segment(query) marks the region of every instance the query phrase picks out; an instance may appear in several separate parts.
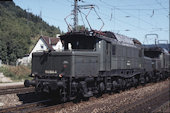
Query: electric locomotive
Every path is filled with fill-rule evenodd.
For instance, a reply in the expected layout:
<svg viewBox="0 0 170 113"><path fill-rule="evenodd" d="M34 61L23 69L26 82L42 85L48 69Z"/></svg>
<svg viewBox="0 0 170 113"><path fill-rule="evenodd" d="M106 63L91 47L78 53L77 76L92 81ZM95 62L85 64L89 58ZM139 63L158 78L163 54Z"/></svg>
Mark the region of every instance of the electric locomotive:
<svg viewBox="0 0 170 113"><path fill-rule="evenodd" d="M33 81L26 80L24 84L27 87L31 85L35 87L36 92L40 92L53 93L61 97L63 101L75 99L81 97L86 98L106 92L111 92L121 90L149 82L152 78L153 74L152 71L151 58L144 57L144 48L138 40L126 37L122 35L109 32L85 31L79 32L69 32L61 36L60 37L62 41L64 46L64 50L60 52L53 51L49 50L50 51L37 52L33 53L32 58L32 72L30 76L33 77Z"/></svg>
<svg viewBox="0 0 170 113"><path fill-rule="evenodd" d="M166 78L165 74L169 75L169 71L165 65L165 63L161 64L161 71L158 62L166 62L165 57L153 58L148 55L144 56L144 46L136 39L115 33L106 31L101 31L104 25L104 23L97 13L93 5L78 5L79 0L75 0L74 8L73 13L66 17L65 20L70 31L60 37L64 47L64 50L59 52L50 50L41 52L36 52L32 54L32 71L30 76L34 79L32 80L25 80L24 84L27 88L31 85L35 87L36 92L44 92L50 94L61 97L62 101L77 99L81 97L84 98L88 98L94 95L100 95L106 92L112 92L126 89L134 86L135 87L140 84L144 84L153 80L157 80L159 78ZM89 25L90 31L86 30L77 30L78 18L78 13L82 7L84 9L89 9L88 13L84 15L88 25ZM93 9L98 18L102 22L102 26L99 31L93 30L88 20L88 16ZM66 20L70 15L74 15L74 25L73 30ZM145 50L145 54L147 54L147 50Z"/></svg>
<svg viewBox="0 0 170 113"><path fill-rule="evenodd" d="M159 80L167 78L170 72L170 55L166 49L161 48L157 46L156 47L152 47L146 48L144 50L144 55L152 59L152 69L154 77L153 75L152 79L154 81L159 81Z"/></svg>

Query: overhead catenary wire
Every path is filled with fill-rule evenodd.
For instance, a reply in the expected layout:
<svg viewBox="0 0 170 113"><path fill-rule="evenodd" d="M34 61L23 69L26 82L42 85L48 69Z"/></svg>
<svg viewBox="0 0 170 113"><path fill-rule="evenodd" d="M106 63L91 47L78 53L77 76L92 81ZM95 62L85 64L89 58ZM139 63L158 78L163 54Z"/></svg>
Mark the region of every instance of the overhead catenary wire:
<svg viewBox="0 0 170 113"><path fill-rule="evenodd" d="M111 22L113 19L114 23L114 29L115 27L115 20L121 22L119 23L123 23L132 27L146 31L146 29L139 27L130 23L128 23L122 20L115 18L115 7L114 10L114 16L113 18L113 14L111 18L108 14L107 16L106 14L101 12L99 8L99 11L97 12L101 13L99 14L105 16L101 18L104 18L108 20ZM106 17L107 17L108 18L106 18ZM123 30L122 29L122 31L123 31Z"/></svg>
<svg viewBox="0 0 170 113"><path fill-rule="evenodd" d="M128 14L137 19L153 27L154 27L156 26L148 22L147 21L135 16L135 15L130 14L130 13L120 9L121 8L117 8L117 7L107 3L103 1L99 0L99 1L112 8L114 8L120 11L125 14Z"/></svg>
<svg viewBox="0 0 170 113"><path fill-rule="evenodd" d="M166 12L169 12L167 7L166 9L158 0L155 0L157 4L161 6Z"/></svg>
<svg viewBox="0 0 170 113"><path fill-rule="evenodd" d="M135 26L136 25L131 24L124 21L116 18L116 17L113 17L113 19L115 19L116 21L118 21L127 25L131 26L131 27L134 27L146 31L146 29L141 27ZM107 15L101 12L99 12L100 14L105 16L105 19L108 19L109 20L109 15ZM107 18L106 18L107 17Z"/></svg>
<svg viewBox="0 0 170 113"><path fill-rule="evenodd" d="M143 23L147 24L153 28L148 28L150 29L158 27L154 25L156 24L152 24L151 22L141 18L141 17L138 16L140 15L137 16L126 11L124 10L135 10L139 11L140 9L140 12L145 11L143 12L148 11L146 12L150 11L149 12L151 11L153 13L149 14L148 15L149 18L151 15L158 15L158 14L154 12L156 11L161 11L166 9L168 9L164 7L158 8L125 8L127 7L122 8L118 8L118 7L111 4L108 4L107 1L101 0L97 0L101 3L100 7L107 7L107 9L109 8L113 10L114 7L114 14L116 9L117 10L121 12L121 13L128 14L128 16L133 18L138 19L138 25L137 25L133 23L127 23L126 21L119 19L115 17L115 13L113 17L113 14L112 14L109 16L107 14L107 18L108 16L107 21L108 19L108 17L110 22L112 22L114 20L115 22L115 20L121 23L123 23L130 26L144 31L148 31L147 29L140 26L140 20ZM98 2L95 1L95 5L97 4L98 6ZM88 1L84 1L83 3L88 3ZM99 11L101 11L100 8ZM162 12L161 15L163 15ZM150 5L152 5L151 3ZM134 6L136 6L135 4ZM112 13L112 11L110 12Z"/></svg>
<svg viewBox="0 0 170 113"><path fill-rule="evenodd" d="M103 17L108 20L109 19L109 21L112 21L112 18L114 20L114 24L115 24L115 20L125 24L138 29L143 30L143 31L146 31L146 29L142 27L140 27L139 25L138 26L134 25L134 24L128 23L122 20L118 19L115 17L115 10L116 10L116 7L114 7L114 18L113 15L111 14L111 16L109 16L101 12L99 12L101 10L99 9L99 11L98 11L99 13L107 17L107 18ZM111 9L113 9L111 6ZM137 19L140 20L140 18ZM151 25L153 27L153 25ZM106 6L107 7L107 6ZM110 8L110 7L109 8ZM148 23L147 23L148 24ZM114 25L115 26L115 25ZM115 27L114 27L115 28Z"/></svg>
<svg viewBox="0 0 170 113"><path fill-rule="evenodd" d="M114 6L116 7L120 7L118 8L123 7L124 9L124 7L128 7L139 6L152 6L157 4L158 3L153 4L155 3L146 3L148 4L143 3L145 4L141 3L139 4L133 4L119 5ZM97 0L101 2L103 1L107 1L105 0ZM166 4L168 2L161 2L161 4L164 3ZM128 10L130 8L126 8ZM133 10L137 10L139 9L135 9ZM145 8L142 9L145 10ZM165 1L167 0L162 0ZM149 10L151 10L150 8ZM108 0L108 1L109 1L110 0ZM123 8L121 8L121 9L122 9ZM164 9L164 8L163 7L163 9ZM168 9L168 8L167 7L167 9ZM146 8L146 10L147 10L147 9ZM159 9L158 8L158 10L159 10Z"/></svg>
<svg viewBox="0 0 170 113"><path fill-rule="evenodd" d="M169 8L154 8L150 9L138 8L120 8L118 9L125 10L136 10L147 11L158 10L156 11L160 10L164 10ZM115 7L116 7L116 6L115 5Z"/></svg>

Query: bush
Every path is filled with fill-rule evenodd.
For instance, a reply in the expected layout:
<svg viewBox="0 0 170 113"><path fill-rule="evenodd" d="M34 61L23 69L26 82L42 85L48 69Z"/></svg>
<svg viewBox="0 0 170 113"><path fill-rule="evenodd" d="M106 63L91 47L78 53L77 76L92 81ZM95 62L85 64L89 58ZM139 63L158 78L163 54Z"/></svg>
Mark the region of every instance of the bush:
<svg viewBox="0 0 170 113"><path fill-rule="evenodd" d="M10 77L12 80L17 81L25 80L26 79L30 79L28 75L31 73L31 69L25 66L9 66L3 65L5 66L0 67L0 72L2 72L6 77Z"/></svg>

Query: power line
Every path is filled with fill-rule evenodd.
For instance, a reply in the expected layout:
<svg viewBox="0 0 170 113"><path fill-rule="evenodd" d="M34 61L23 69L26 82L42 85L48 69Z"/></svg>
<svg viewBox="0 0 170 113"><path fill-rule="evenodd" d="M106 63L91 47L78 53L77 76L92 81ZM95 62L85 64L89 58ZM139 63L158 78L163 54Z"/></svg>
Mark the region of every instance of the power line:
<svg viewBox="0 0 170 113"><path fill-rule="evenodd" d="M136 26L132 24L126 22L116 18L117 17L113 17L114 20L115 18L115 20L120 22L131 26L142 30L146 31L146 29L141 27ZM104 19L109 19L109 16L105 14L101 12L98 12L101 14L105 16L106 17L107 16L107 18Z"/></svg>
<svg viewBox="0 0 170 113"><path fill-rule="evenodd" d="M143 22L148 24L149 25L153 27L154 25L142 19L131 14L123 10L121 10L121 9L114 6L105 2L100 0L100 2L104 3L106 5L112 7L110 8L114 8L122 12L123 13L131 15L133 17L138 19L139 20L143 21Z"/></svg>
<svg viewBox="0 0 170 113"><path fill-rule="evenodd" d="M154 4L152 3L150 4L132 4L126 5L128 4L124 5L117 5L114 7L126 7L139 6L152 6L157 4L158 3ZM104 0L98 0L101 2L106 1ZM161 3L166 3L167 5L167 2L163 2Z"/></svg>
<svg viewBox="0 0 170 113"><path fill-rule="evenodd" d="M101 12L99 13L105 16L106 17L108 17L104 19L109 19L109 21L113 21L111 20L114 19L114 23L115 25L115 20L128 25L138 29L140 29L144 31L146 31L146 29L132 24L130 23L128 23L122 20L116 18L115 15L115 11L117 8L112 6L111 10L112 9L114 8L114 18L112 14L111 13L111 17ZM103 1L100 0L101 3ZM147 22L147 24L151 24L149 23ZM151 26L153 26L152 24ZM86 0L86 2L87 2L87 1ZM102 3L102 4L103 4L104 3ZM108 7L108 6L107 5L107 7ZM109 8L110 8L110 7L109 6ZM153 10L153 9L152 8L152 10ZM159 9L158 8L158 10L159 10ZM136 18L137 18L137 17L136 16ZM138 19L139 19L139 18L138 17Z"/></svg>
<svg viewBox="0 0 170 113"><path fill-rule="evenodd" d="M112 17L113 19L121 23L123 23L130 26L142 30L142 31L148 31L148 30L146 30L146 28L141 27L134 25L119 19L118 19L115 16L114 17ZM100 12L100 14L104 16L105 19L109 20L110 18L109 18L109 15L104 14L104 13ZM166 30L167 28L159 28L160 29L154 30L154 31L168 31ZM121 31L125 31L125 30L121 30ZM153 28L152 29L153 30ZM107 17L107 18L106 17ZM120 31L120 30L119 30Z"/></svg>
<svg viewBox="0 0 170 113"><path fill-rule="evenodd" d="M166 8L157 0L155 0L157 4L161 6L164 10L169 12L167 8Z"/></svg>
<svg viewBox="0 0 170 113"><path fill-rule="evenodd" d="M148 8L138 9L139 8L133 9L127 9L129 8L124 9L118 8L115 6L108 4L105 2L100 0L100 2L104 2L105 5L110 8L111 6L112 10L114 8L124 13L129 14L135 18L137 18L139 20L143 21L143 22L148 24L152 26L152 27L156 27L154 25L146 21L141 19L142 18L137 17L132 14L128 13L122 10L137 10L144 11L147 10L146 11L150 10L148 11L153 10L164 10L168 8L166 8L162 7L164 8L160 8L148 9L150 8L147 9ZM146 31L146 29L142 27L137 26L133 24L126 22L115 17L116 16L113 17L113 14L111 18L115 18L113 19L117 21L118 21L118 22L126 24L135 28L140 29L144 31ZM111 21L113 20L109 18L111 17L110 16L103 14L102 15L106 16L104 17L109 17L104 19L109 19ZM68 1L70 0L66 0ZM86 0L85 2L87 2Z"/></svg>
<svg viewBox="0 0 170 113"><path fill-rule="evenodd" d="M118 9L125 10L139 10L144 11L157 10L165 10L169 8L164 8L154 9L156 8L150 9L144 9L138 8L140 9L134 8L135 9L127 8L120 8Z"/></svg>

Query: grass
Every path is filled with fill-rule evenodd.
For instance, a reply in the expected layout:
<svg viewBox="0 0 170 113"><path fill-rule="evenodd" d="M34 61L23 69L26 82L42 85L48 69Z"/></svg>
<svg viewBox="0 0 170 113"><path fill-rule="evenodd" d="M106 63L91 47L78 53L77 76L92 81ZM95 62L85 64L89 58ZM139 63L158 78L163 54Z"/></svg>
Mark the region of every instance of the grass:
<svg viewBox="0 0 170 113"><path fill-rule="evenodd" d="M0 72L2 72L6 77L10 77L13 81L22 81L26 79L32 79L28 76L31 72L31 69L29 67L23 66L14 66L2 65L4 66L0 67Z"/></svg>

